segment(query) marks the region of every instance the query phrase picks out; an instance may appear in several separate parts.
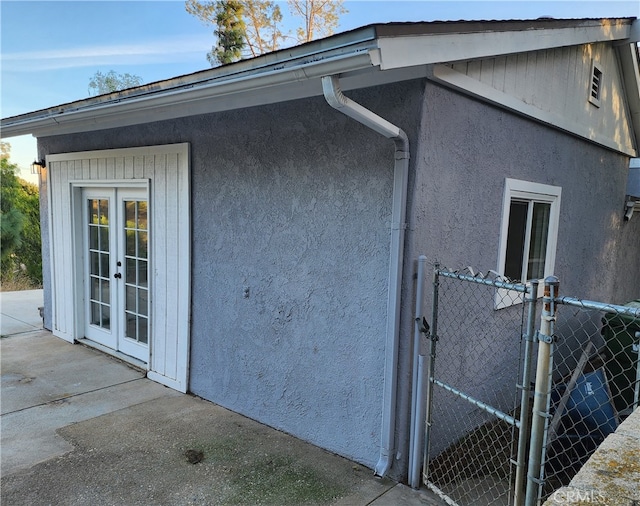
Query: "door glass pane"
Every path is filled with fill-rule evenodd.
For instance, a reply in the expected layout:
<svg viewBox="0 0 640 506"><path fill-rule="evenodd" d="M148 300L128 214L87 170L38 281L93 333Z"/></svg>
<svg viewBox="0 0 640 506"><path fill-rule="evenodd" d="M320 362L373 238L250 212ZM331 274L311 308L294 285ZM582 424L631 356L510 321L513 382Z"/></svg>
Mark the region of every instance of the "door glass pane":
<svg viewBox="0 0 640 506"><path fill-rule="evenodd" d="M132 339L137 340L136 321L136 316L130 313L126 313L126 332L125 336Z"/></svg>
<svg viewBox="0 0 640 506"><path fill-rule="evenodd" d="M108 226L99 226L99 247L100 251L108 252L110 247L109 242L109 230Z"/></svg>
<svg viewBox="0 0 640 506"><path fill-rule="evenodd" d="M101 253L100 256L101 261L100 264L100 275L104 278L109 278L110 274L109 263L110 259L108 253Z"/></svg>
<svg viewBox="0 0 640 506"><path fill-rule="evenodd" d="M148 342L148 319L144 317L140 316L138 319L138 341L145 344Z"/></svg>
<svg viewBox="0 0 640 506"><path fill-rule="evenodd" d="M126 286L126 306L125 308L127 311L136 312L137 309L136 304L136 290L135 286Z"/></svg>
<svg viewBox="0 0 640 506"><path fill-rule="evenodd" d="M109 224L108 204L108 200L102 198L99 202L99 224L108 226Z"/></svg>
<svg viewBox="0 0 640 506"><path fill-rule="evenodd" d="M140 288L138 291L138 310L140 315L147 316L148 304L148 290Z"/></svg>
<svg viewBox="0 0 640 506"><path fill-rule="evenodd" d="M91 324L100 326L100 304L93 302L91 302Z"/></svg>
<svg viewBox="0 0 640 506"><path fill-rule="evenodd" d="M138 219L138 223L137 228L141 230L147 230L147 205L146 201L138 201L138 213L137 217Z"/></svg>
<svg viewBox="0 0 640 506"><path fill-rule="evenodd" d="M98 227L96 226L89 225L89 248L92 249L98 250L99 249L98 238Z"/></svg>
<svg viewBox="0 0 640 506"><path fill-rule="evenodd" d="M136 201L125 201L125 218L126 222L125 226L126 228L135 229L136 227Z"/></svg>
<svg viewBox="0 0 640 506"><path fill-rule="evenodd" d="M88 223L93 224L98 224L98 201L93 199L89 199L91 200L88 200L88 206L89 214L88 212L89 219Z"/></svg>
<svg viewBox="0 0 640 506"><path fill-rule="evenodd" d="M136 260L131 258L126 258L126 284L136 284Z"/></svg>
<svg viewBox="0 0 640 506"><path fill-rule="evenodd" d="M108 305L102 305L102 327L108 330L110 329L110 306Z"/></svg>
<svg viewBox="0 0 640 506"><path fill-rule="evenodd" d="M548 203L534 203L528 263L528 273L527 277L530 279L540 279L544 278L544 272L546 256L549 222L551 205Z"/></svg>
<svg viewBox="0 0 640 506"><path fill-rule="evenodd" d="M148 327L147 323L148 313L148 260L147 202L140 200L124 200L124 214L127 220L124 224L125 248L125 301L126 337L144 344L148 343Z"/></svg>
<svg viewBox="0 0 640 506"><path fill-rule="evenodd" d="M147 233L145 232L139 231L138 233L137 231L138 239L138 249L137 256L140 258L147 258Z"/></svg>
<svg viewBox="0 0 640 506"><path fill-rule="evenodd" d="M148 287L147 270L148 262L144 260L137 260L138 272L138 286L144 287Z"/></svg>
<svg viewBox="0 0 640 506"><path fill-rule="evenodd" d="M514 281L521 281L525 242L528 208L528 202L516 201L512 201L510 205L510 209L507 240L506 256L504 273L507 278Z"/></svg>
<svg viewBox="0 0 640 506"><path fill-rule="evenodd" d="M109 199L87 199L88 213L88 249L87 253L89 266L88 266L90 310L90 320L91 324L110 330L110 271L109 218Z"/></svg>
<svg viewBox="0 0 640 506"><path fill-rule="evenodd" d="M110 281L108 280L103 279L101 282L101 291L102 289L101 300L102 302L108 304L110 303Z"/></svg>
<svg viewBox="0 0 640 506"><path fill-rule="evenodd" d="M100 267L99 260L99 253L95 252L91 251L93 252L90 252L90 261L89 274L91 275L95 275L99 276L100 273L99 268Z"/></svg>
<svg viewBox="0 0 640 506"><path fill-rule="evenodd" d="M126 233L126 256L136 256L136 235L135 230L126 230L125 235Z"/></svg>
<svg viewBox="0 0 640 506"><path fill-rule="evenodd" d="M100 282L99 278L92 277L90 280L90 299L93 300L100 300Z"/></svg>

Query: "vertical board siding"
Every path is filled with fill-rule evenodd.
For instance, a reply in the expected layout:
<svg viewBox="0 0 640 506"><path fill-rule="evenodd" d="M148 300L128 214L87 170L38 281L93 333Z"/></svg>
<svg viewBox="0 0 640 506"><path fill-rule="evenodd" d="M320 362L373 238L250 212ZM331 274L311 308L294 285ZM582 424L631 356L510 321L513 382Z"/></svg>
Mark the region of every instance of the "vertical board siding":
<svg viewBox="0 0 640 506"><path fill-rule="evenodd" d="M165 252L166 252L165 259L167 272L172 269L179 270L181 259L179 252L180 234L178 216L179 218L179 210L178 191L172 192L165 192L166 198L166 230L172 230L176 232L173 236L172 240L167 241ZM173 307L167 312L166 317L167 335L170 336L178 331L179 325L178 313L180 297L180 287L176 286L172 292L173 296ZM173 357L177 356L177 350L174 343L169 339L166 340L166 351L164 367L167 376L172 376L176 375L177 367ZM167 179L166 186L169 188L179 189L179 176L176 169L178 164L173 165L174 159L169 155L169 170L165 171Z"/></svg>
<svg viewBox="0 0 640 506"><path fill-rule="evenodd" d="M185 245L190 245L191 233L190 225L191 221L190 206L184 205L178 201L178 212L176 216L178 235L178 239L177 244L178 248L179 270L190 279L191 272L190 265L190 258L185 251ZM177 328L177 332L180 332L180 326L186 322L187 327L190 328L191 313L190 294L190 288L184 284L179 284L177 292L178 297ZM188 377L188 367L189 359L190 341L180 342L174 339L178 360L174 361L176 368L175 374L179 377ZM185 194L190 195L189 177L184 177L183 171L175 170L179 180L177 186L179 195ZM179 168L181 162L175 154L172 157L172 167Z"/></svg>
<svg viewBox="0 0 640 506"><path fill-rule="evenodd" d="M583 136L585 126L589 125L588 131L604 132L602 137L625 149L633 149L634 144L629 112L619 106L624 102L624 88L614 47L607 42L577 46L571 46L465 62L457 62L448 66L455 71L536 108L550 115L565 118L572 124L580 126L574 131ZM597 107L588 101L591 84L592 59L598 62L603 71L604 78L602 83L601 106Z"/></svg>
<svg viewBox="0 0 640 506"><path fill-rule="evenodd" d="M152 241L153 249L157 251L166 251L167 244L166 211L166 202L167 186L166 177L162 177L167 171L166 164L159 160L152 183L153 187L151 194L153 210L153 232ZM159 256L154 256L154 260L151 266L151 280L155 286L152 292L154 314L168 314L169 310L167 302L169 297L168 290L157 290L155 287L167 285L166 275L167 271L166 254ZM166 359L166 340L157 338L154 341L154 347L151 355L152 369L163 375L167 374L164 367ZM153 336L165 336L169 334L165 318L155 318L151 321Z"/></svg>
<svg viewBox="0 0 640 506"><path fill-rule="evenodd" d="M74 323L78 312L84 311L83 294L74 291L75 269L83 273L83 266L74 267L74 245L71 186L90 186L93 181L103 184L113 182L113 186L126 186L126 180L147 180L149 184L149 215L151 242L150 273L151 334L149 372L155 380L182 391L187 390L189 335L190 284L190 204L188 144L52 155L48 159L50 179L51 252L54 334L68 341L84 337L84 330Z"/></svg>

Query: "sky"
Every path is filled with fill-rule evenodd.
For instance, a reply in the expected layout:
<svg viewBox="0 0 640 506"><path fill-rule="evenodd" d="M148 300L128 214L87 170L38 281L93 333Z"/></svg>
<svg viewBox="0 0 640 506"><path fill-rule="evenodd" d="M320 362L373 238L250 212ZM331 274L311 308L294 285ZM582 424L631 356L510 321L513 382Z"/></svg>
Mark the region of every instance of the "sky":
<svg viewBox="0 0 640 506"><path fill-rule="evenodd" d="M186 12L184 0L112 1L61 1L1 0L0 5L0 116L4 118L51 107L89 97L89 80L99 71L105 74L111 70L140 76L145 84L210 68L206 56L214 42L213 29ZM563 18L640 17L640 0L594 0L544 1L520 0L500 1L414 0L406 1L384 0L345 0L344 5L349 12L341 16L338 33L374 23L413 21L429 21L533 19L543 16ZM6 139L11 145L11 161L20 167L22 177L34 181L30 173L30 166L37 154L35 139L31 135ZM289 16L287 3L279 2L284 15L285 31L295 29L296 20Z"/></svg>

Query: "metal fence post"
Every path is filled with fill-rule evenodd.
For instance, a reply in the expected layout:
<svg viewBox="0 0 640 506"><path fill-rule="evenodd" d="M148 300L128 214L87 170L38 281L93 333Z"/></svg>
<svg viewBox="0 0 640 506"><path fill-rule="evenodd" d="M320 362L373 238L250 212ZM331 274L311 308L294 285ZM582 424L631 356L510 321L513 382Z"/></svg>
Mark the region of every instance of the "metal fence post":
<svg viewBox="0 0 640 506"><path fill-rule="evenodd" d="M551 384L551 374L554 328L556 313L556 298L558 294L559 280L554 276L545 278L543 305L541 316L540 330L538 334L538 352L531 435L525 502L525 506L534 506L540 499L544 477L545 433L548 425Z"/></svg>
<svg viewBox="0 0 640 506"><path fill-rule="evenodd" d="M435 348L435 344L437 340L438 314L439 271L440 267L439 263L435 263L433 275L433 293L432 318L431 331L429 335L429 359L426 370L426 408L425 419L426 417L423 463L423 480L425 483L428 479L428 474L431 430L432 424L432 412L433 390L434 386L432 380L434 372L435 356L436 352Z"/></svg>
<svg viewBox="0 0 640 506"><path fill-rule="evenodd" d="M539 280L532 280L529 286L528 297L526 301L528 304L528 310L526 332L524 336L525 341L521 389L522 389L520 409L520 423L517 454L516 461L516 470L514 492L514 506L522 506L524 502L526 464L525 460L529 440L530 418L530 404L529 400L531 389L531 365L533 349L533 345L535 337L535 329Z"/></svg>
<svg viewBox="0 0 640 506"><path fill-rule="evenodd" d="M424 433L424 404L422 400L420 389L424 386L420 366L420 347L421 333L427 329L423 327L423 298L426 256L421 255L418 260L416 292L416 302L414 328L412 379L412 398L409 461L409 483L412 488L419 488L420 482L421 463Z"/></svg>

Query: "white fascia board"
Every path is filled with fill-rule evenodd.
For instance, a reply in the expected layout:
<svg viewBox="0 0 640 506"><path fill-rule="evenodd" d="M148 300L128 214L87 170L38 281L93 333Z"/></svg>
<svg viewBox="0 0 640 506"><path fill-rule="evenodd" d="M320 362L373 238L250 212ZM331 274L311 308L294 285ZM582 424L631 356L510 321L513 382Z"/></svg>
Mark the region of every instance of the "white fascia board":
<svg viewBox="0 0 640 506"><path fill-rule="evenodd" d="M457 33L385 37L379 39L378 45L380 49L382 70L418 65L433 64L492 57L510 54L590 43L628 39L631 29L630 22L605 24L591 22L577 27L542 29L532 29L516 31L492 32Z"/></svg>
<svg viewBox="0 0 640 506"><path fill-rule="evenodd" d="M640 19L635 19L632 24L630 30L628 43L636 43L640 42Z"/></svg>
<svg viewBox="0 0 640 506"><path fill-rule="evenodd" d="M584 125L568 120L564 117L551 112L545 111L526 103L515 97L505 93L443 65L434 65L431 79L462 92L495 104L525 116L539 121L562 130L592 141L603 146L631 157L637 157L638 153L634 146L625 145L603 136Z"/></svg>
<svg viewBox="0 0 640 506"><path fill-rule="evenodd" d="M330 58L255 74L244 74L235 78L199 83L192 86L92 105L54 115L45 115L31 119L17 117L15 122L2 121L2 138L29 134L39 137L105 129L176 118L284 101L311 96L323 95L319 77L372 68L380 60L375 49L335 56Z"/></svg>
<svg viewBox="0 0 640 506"><path fill-rule="evenodd" d="M635 138L636 150L640 150L640 71L638 63L638 52L635 43L621 45L616 48L618 54L627 103ZM639 26L636 21L633 26Z"/></svg>

